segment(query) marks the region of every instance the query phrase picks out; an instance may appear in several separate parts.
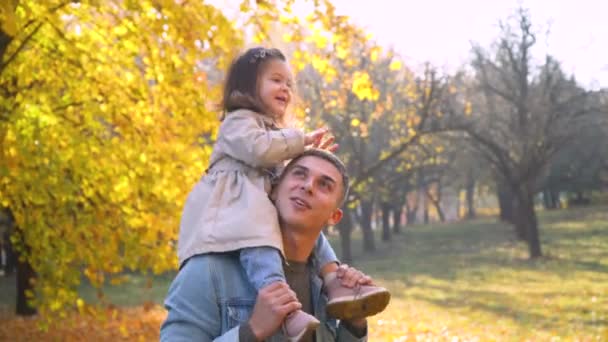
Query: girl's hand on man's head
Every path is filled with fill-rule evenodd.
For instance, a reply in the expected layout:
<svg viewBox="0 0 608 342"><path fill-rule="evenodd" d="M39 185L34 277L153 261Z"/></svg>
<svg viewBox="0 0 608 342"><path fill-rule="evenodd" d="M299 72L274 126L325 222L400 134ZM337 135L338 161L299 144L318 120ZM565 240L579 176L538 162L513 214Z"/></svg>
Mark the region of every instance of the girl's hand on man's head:
<svg viewBox="0 0 608 342"><path fill-rule="evenodd" d="M328 138L316 145L313 144L313 147L324 150L326 150L333 153L339 148L339 145L334 143L335 141L335 137L333 136L329 136Z"/></svg>
<svg viewBox="0 0 608 342"><path fill-rule="evenodd" d="M329 130L326 128L321 128L313 131L309 133L305 134L305 138L304 143L306 146L310 146L315 147L319 145L320 144L323 137Z"/></svg>
<svg viewBox="0 0 608 342"><path fill-rule="evenodd" d="M339 145L334 143L335 141L335 137L331 136L324 140L325 135L330 131L326 128L321 128L305 135L305 145L310 147L319 149L326 150L333 153L338 149Z"/></svg>

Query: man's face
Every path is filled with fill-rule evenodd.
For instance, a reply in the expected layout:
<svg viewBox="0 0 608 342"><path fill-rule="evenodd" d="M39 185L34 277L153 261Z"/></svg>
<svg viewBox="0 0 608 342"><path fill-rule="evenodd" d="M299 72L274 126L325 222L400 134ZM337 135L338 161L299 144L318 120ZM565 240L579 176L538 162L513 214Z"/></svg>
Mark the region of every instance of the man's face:
<svg viewBox="0 0 608 342"><path fill-rule="evenodd" d="M338 206L342 193L342 176L336 167L331 163L319 157L313 156L305 156L298 160L286 170L280 182L274 190L272 196L278 211L282 226L286 228L310 232L316 234L327 224L335 224L341 219L342 213Z"/></svg>

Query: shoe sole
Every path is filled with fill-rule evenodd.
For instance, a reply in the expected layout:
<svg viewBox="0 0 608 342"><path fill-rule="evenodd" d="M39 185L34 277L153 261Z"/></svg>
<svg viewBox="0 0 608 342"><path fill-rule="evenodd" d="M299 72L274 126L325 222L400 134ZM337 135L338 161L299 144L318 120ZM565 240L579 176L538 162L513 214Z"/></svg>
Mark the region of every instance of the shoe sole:
<svg viewBox="0 0 608 342"><path fill-rule="evenodd" d="M287 341L290 342L298 342L304 337L307 332L316 330L319 326L321 322L310 322L306 327L301 333L294 337L287 337Z"/></svg>
<svg viewBox="0 0 608 342"><path fill-rule="evenodd" d="M375 292L364 297L358 298L353 300L349 299L343 300L337 299L327 304L327 312L331 317L343 320L347 320L357 318L362 318L372 316L384 310L387 306L390 300L390 293L386 291Z"/></svg>

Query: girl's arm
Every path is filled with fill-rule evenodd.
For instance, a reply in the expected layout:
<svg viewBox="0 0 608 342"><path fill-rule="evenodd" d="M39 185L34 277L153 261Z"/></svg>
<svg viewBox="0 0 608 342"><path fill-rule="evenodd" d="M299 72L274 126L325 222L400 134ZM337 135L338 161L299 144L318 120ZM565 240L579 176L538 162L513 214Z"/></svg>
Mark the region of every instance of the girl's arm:
<svg viewBox="0 0 608 342"><path fill-rule="evenodd" d="M220 128L218 140L221 141L223 152L234 158L254 167L273 167L287 159L291 159L303 152L305 148L305 134L301 131L297 129L288 128L277 130L268 130L264 128L254 114L244 111L239 111L227 115Z"/></svg>

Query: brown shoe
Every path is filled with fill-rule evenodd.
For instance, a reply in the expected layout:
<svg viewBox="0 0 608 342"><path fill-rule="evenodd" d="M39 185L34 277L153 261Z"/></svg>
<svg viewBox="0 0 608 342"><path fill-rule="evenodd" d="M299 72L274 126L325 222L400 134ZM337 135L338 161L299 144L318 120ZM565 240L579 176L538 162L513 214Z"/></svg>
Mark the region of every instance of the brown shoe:
<svg viewBox="0 0 608 342"><path fill-rule="evenodd" d="M320 324L319 320L318 320L312 315L308 314L301 310L297 310L287 316L284 323L283 329L288 341L292 342L296 342L301 340L309 331L314 331Z"/></svg>
<svg viewBox="0 0 608 342"><path fill-rule="evenodd" d="M370 285L359 285L354 288L348 288L341 285L341 280L337 278L336 273L333 272L325 276L324 283L326 293L328 297L327 312L331 317L343 320L347 320L357 318L362 318L372 316L384 310L387 306L390 300L390 292L386 289L382 287Z"/></svg>

